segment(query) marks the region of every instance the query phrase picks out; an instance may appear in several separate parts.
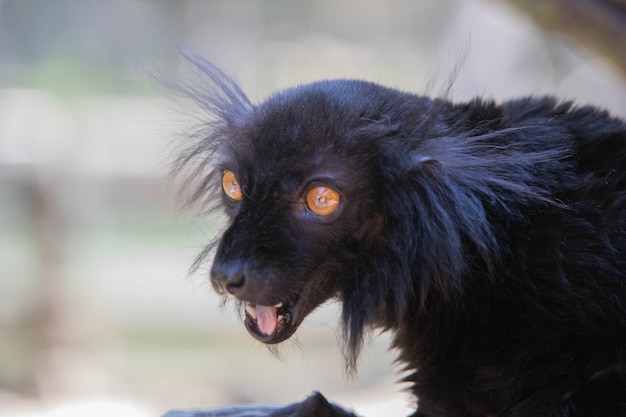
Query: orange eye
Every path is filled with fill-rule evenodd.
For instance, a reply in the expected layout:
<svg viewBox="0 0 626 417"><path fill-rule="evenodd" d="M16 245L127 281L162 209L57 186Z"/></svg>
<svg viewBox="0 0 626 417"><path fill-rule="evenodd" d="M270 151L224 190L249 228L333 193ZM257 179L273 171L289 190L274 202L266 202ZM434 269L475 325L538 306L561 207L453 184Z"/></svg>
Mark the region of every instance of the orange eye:
<svg viewBox="0 0 626 417"><path fill-rule="evenodd" d="M309 190L306 196L306 201L308 209L319 216L327 216L333 213L338 208L341 198L339 193L329 187L319 186L320 187L315 187Z"/></svg>
<svg viewBox="0 0 626 417"><path fill-rule="evenodd" d="M228 199L234 202L237 202L241 200L243 196L240 186L236 176L233 172L229 170L225 170L223 176L222 184L224 192Z"/></svg>

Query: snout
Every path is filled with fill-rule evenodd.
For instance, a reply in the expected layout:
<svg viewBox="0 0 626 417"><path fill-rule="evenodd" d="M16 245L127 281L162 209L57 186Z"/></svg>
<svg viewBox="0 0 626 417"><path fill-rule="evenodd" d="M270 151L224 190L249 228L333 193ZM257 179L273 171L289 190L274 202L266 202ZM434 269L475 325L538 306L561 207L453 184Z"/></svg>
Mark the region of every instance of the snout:
<svg viewBox="0 0 626 417"><path fill-rule="evenodd" d="M264 270L246 265L242 262L226 262L216 261L211 270L210 277L213 288L220 294L233 296L239 300L255 304L272 305L280 301L277 296L275 289L275 281L277 277L270 271Z"/></svg>

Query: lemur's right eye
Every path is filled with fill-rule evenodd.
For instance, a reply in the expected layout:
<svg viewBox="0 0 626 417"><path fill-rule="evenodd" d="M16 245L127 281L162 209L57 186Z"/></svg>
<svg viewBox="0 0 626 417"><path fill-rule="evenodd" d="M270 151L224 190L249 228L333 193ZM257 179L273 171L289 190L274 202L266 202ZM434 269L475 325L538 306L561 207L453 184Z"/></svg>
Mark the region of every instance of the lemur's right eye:
<svg viewBox="0 0 626 417"><path fill-rule="evenodd" d="M223 174L222 182L222 186L224 193L229 200L233 202L237 202L242 199L243 195L240 185L234 172L229 170L225 170Z"/></svg>
<svg viewBox="0 0 626 417"><path fill-rule="evenodd" d="M309 210L319 216L327 216L333 213L339 206L341 199L340 193L330 187L322 186L317 186L310 189L306 196L306 202Z"/></svg>

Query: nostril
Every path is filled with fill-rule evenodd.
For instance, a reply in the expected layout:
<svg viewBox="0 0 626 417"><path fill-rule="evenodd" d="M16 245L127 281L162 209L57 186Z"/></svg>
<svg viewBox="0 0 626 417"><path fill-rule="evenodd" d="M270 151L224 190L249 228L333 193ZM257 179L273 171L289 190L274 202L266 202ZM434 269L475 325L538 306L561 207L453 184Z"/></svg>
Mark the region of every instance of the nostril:
<svg viewBox="0 0 626 417"><path fill-rule="evenodd" d="M239 264L219 263L214 263L211 273L211 283L216 291L221 294L228 294L236 296L239 296L244 289L246 282L245 275L242 268Z"/></svg>
<svg viewBox="0 0 626 417"><path fill-rule="evenodd" d="M240 272L236 272L236 273L229 275L225 281L224 286L227 292L233 295L237 295L237 294L245 285L245 278L244 274Z"/></svg>

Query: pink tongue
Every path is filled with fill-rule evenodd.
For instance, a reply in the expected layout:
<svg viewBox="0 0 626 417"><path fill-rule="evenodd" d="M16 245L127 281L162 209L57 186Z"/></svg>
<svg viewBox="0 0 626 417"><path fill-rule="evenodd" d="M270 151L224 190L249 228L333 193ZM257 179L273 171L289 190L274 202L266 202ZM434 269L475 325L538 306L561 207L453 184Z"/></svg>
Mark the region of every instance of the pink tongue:
<svg viewBox="0 0 626 417"><path fill-rule="evenodd" d="M256 305L257 322L260 332L266 335L270 335L273 334L276 328L278 319L277 316L277 310L275 307Z"/></svg>

